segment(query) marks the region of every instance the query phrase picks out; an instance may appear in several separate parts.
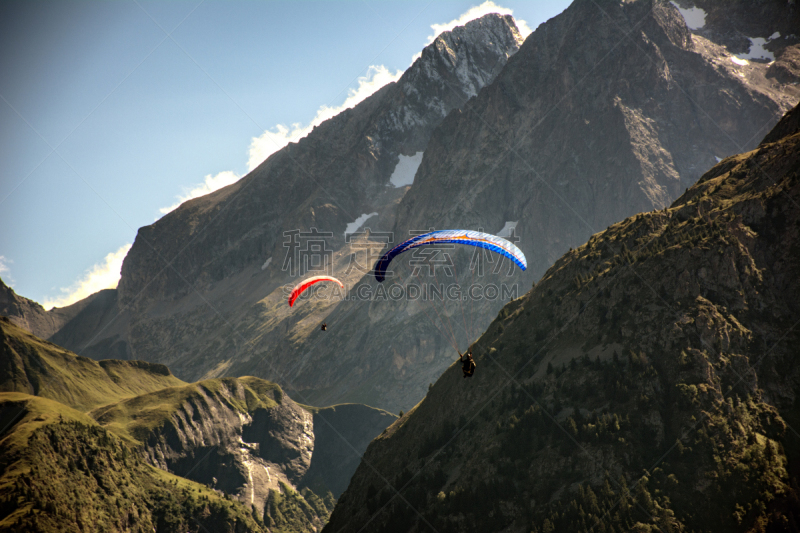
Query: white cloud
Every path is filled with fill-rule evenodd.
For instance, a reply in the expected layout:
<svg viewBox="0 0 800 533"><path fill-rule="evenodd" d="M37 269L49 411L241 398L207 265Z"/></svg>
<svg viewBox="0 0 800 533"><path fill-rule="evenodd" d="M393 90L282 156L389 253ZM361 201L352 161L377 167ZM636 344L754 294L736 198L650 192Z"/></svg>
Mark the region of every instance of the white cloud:
<svg viewBox="0 0 800 533"><path fill-rule="evenodd" d="M248 171L252 171L271 155L292 142L297 142L308 134L314 127L335 116L344 110L353 107L371 95L383 86L400 78L404 71L390 72L384 65L370 66L365 76L358 78L358 88L349 90L349 95L343 104L337 107L321 106L312 121L306 126L296 122L290 126L280 124L251 140L248 161ZM489 13L512 14L512 10L498 5L491 1L487 1L470 9L458 18L444 24L435 24L431 26L434 31L425 45L429 44L440 34ZM532 31L524 20L516 20L517 27L525 39ZM412 57L412 62L421 55L421 53Z"/></svg>
<svg viewBox="0 0 800 533"><path fill-rule="evenodd" d="M311 123L305 126L297 122L290 127L280 124L274 127L272 131L266 131L261 136L252 139L249 151L248 170L251 171L259 165L272 154L292 142L296 142L307 135L314 127L335 116L346 109L353 107L374 93L383 86L400 78L403 72L399 70L392 74L384 65L370 66L365 76L358 78L358 88L350 90L347 98L341 106L331 107L324 105L320 107Z"/></svg>
<svg viewBox="0 0 800 533"><path fill-rule="evenodd" d="M14 260L8 259L4 256L0 256L0 278L3 278L6 285L10 286L15 282L10 276L10 269L8 265L9 263L13 263Z"/></svg>
<svg viewBox="0 0 800 533"><path fill-rule="evenodd" d="M85 298L90 295L104 289L116 287L119 280L122 263L132 244L126 244L116 251L106 255L103 261L95 265L79 280L69 287L60 289L63 295L59 297L46 299L42 304L44 308L49 310L53 307L65 307Z"/></svg>
<svg viewBox="0 0 800 533"><path fill-rule="evenodd" d="M203 182L191 189L187 194L178 197L178 202L171 206L158 209L162 214L166 214L172 211L178 207L184 202L208 194L233 183L239 180L242 177L231 171L223 171L214 176L210 175L206 175Z"/></svg>

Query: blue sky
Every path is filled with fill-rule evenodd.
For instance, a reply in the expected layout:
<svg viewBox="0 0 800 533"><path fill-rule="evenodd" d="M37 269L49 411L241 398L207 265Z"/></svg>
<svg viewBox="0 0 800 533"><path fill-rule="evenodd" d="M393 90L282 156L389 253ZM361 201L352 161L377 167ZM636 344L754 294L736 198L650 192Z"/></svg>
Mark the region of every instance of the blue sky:
<svg viewBox="0 0 800 533"><path fill-rule="evenodd" d="M447 1L197 1L29 1L0 3L0 277L18 293L48 306L63 305L116 282L120 263L138 228L150 224L183 199L228 183L246 174L275 144L303 134L304 128L326 116L320 108L336 109L361 98L405 70L435 32L432 27L456 20L481 2ZM568 0L496 1L532 29L567 8Z"/></svg>

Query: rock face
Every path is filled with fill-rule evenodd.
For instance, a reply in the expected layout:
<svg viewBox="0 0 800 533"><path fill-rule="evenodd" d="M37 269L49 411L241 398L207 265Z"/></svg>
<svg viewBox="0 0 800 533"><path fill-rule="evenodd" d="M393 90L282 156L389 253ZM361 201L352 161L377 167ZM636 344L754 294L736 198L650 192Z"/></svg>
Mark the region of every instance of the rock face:
<svg viewBox="0 0 800 533"><path fill-rule="evenodd" d="M557 257L601 229L632 214L666 206L720 158L753 148L758 141L800 97L798 90L782 91L763 81L766 65L749 65L751 81L743 82L741 69L720 46L689 31L677 9L669 3L645 1L620 3L616 5L580 0L532 34L490 87L459 111L452 113L434 134L413 187L399 205L395 233L427 227L483 227L495 233L508 221L518 221L519 247L530 252L530 279L538 279ZM438 191L448 190L449 202L438 202Z"/></svg>
<svg viewBox="0 0 800 533"><path fill-rule="evenodd" d="M198 383L177 389L167 389L95 410L91 415L102 425L125 425L126 431L143 444L145 460L154 466L221 490L257 507L261 513L270 490L280 490L280 483L294 486L299 484L309 467L314 449L314 436L312 415L284 396L278 386L253 378L229 378ZM171 406L167 413L157 411L165 404ZM153 416L159 416L154 425Z"/></svg>
<svg viewBox="0 0 800 533"><path fill-rule="evenodd" d="M763 1L758 3L736 0L722 3L711 0L681 0L676 4L693 15L693 32L725 47L727 51L752 61L768 65L766 76L770 83L787 84L796 84L800 79L800 38L797 34L796 28L800 27L800 7L794 2L784 2L780 0Z"/></svg>
<svg viewBox="0 0 800 533"><path fill-rule="evenodd" d="M120 305L145 306L153 300L159 301L187 294L224 279L252 264L260 266L270 257L275 257L274 266L279 267L284 250L282 232L288 229L307 230L313 226L333 233L341 241L346 225L362 214L380 210L393 192L386 187L401 154L409 156L424 150L432 131L450 111L462 105L493 78L522 42L511 16L489 15L438 37L396 83L389 84L363 102L320 125L304 139L277 152L239 182L207 196L188 202L151 226L141 228L135 242L122 267L122 278L118 287Z"/></svg>
<svg viewBox="0 0 800 533"><path fill-rule="evenodd" d="M281 379L282 372L294 365L293 354L308 348L288 342L297 318L273 312L278 300L284 300L282 285L296 282L299 271L284 271L286 231L306 232L311 228L332 232L325 246L346 258L351 251L344 241L344 228L365 213L379 213L370 223L373 229L391 230L396 204L409 187L394 187L389 181L401 158L409 158L424 151L432 132L448 113L470 99L498 73L523 40L510 16L488 15L437 37L396 83L389 84L363 102L320 125L305 138L276 153L239 182L207 196L186 203L151 226L142 227L122 269L122 277L114 297L100 302L59 332L57 340L89 356L141 358L167 363L177 374L190 380L221 375L235 367L241 376L248 360L280 349L282 360L274 364L273 379ZM366 272L357 270L346 278L355 282Z"/></svg>
<svg viewBox="0 0 800 533"><path fill-rule="evenodd" d="M757 2L750 2L746 0L732 0L722 3L711 0L678 0L672 3L684 9L695 11L693 30L698 33L726 47L731 53L744 54L751 52L753 47L762 44L764 49L775 54L786 47L793 47L800 42L800 36L796 35L796 30L800 25L800 7L794 2L786 2L782 0L764 0ZM764 39L765 43L753 42L758 39ZM764 58L763 63L770 61Z"/></svg>
<svg viewBox="0 0 800 533"><path fill-rule="evenodd" d="M679 11L669 3L640 1L614 5L580 1L533 32L491 85L460 109L452 112L434 132L412 186L398 204L394 233L398 240L413 231L450 227L481 228L496 234L510 221L516 222L517 245L528 255L528 273L500 279L524 292L559 256L603 228L634 213L665 207L720 158L752 147L800 94L794 86L774 86L765 78L766 64L737 65L723 46L689 31ZM426 387L452 360L455 351L429 323L433 313L408 304L377 301L357 309L342 305L328 316L356 336L335 339L312 353L322 361L334 356L347 362L339 376L316 383L322 400L330 397L365 401L366 384L393 409L409 407L404 398L422 396ZM480 332L508 298L478 302L468 312ZM311 389L313 365L296 379ZM468 272L467 256L455 259L461 272ZM263 367L243 366L243 371L261 374ZM455 306L449 319L461 320L462 311Z"/></svg>
<svg viewBox="0 0 800 533"><path fill-rule="evenodd" d="M336 497L344 490L368 443L396 418L391 414L361 405L338 406L310 411L296 404L277 385L255 378L226 378L166 389L95 409L91 414L101 425L120 430L142 444L142 454L151 465L220 490L257 509L260 517L264 512L271 495L284 493L288 490L312 491L313 496L304 494L305 499L323 498L330 508L311 521L317 527L323 525ZM317 425L322 425L321 438L317 439Z"/></svg>
<svg viewBox="0 0 800 533"><path fill-rule="evenodd" d="M324 531L444 531L794 531L800 523L798 484L800 452L794 430L799 424L800 367L797 363L800 311L800 124L796 107L755 150L723 159L670 207L643 213L616 223L555 262L532 291L504 307L475 347L478 371L467 381L456 366L449 368L417 407L372 443Z"/></svg>
<svg viewBox="0 0 800 533"><path fill-rule="evenodd" d="M233 501L216 491L151 467L139 459L131 444L103 428L85 414L52 400L20 393L1 392L0 397L0 419L4 429L0 449L0 528L4 531L125 531L133 533L149 533L155 531L235 531L241 533L264 533L269 531L248 505Z"/></svg>
<svg viewBox="0 0 800 533"><path fill-rule="evenodd" d="M367 403L396 411L412 406L455 356L453 346L432 326L431 311L409 302L365 301L354 294L360 287L377 288L367 272L385 243L375 232L360 240L345 240L345 226L364 215L379 213L365 225L392 233L395 244L412 230L451 227L480 228L495 234L512 222L529 262L528 272L506 280L518 296L565 252L616 220L667 205L719 159L750 148L800 96L797 86L767 77L770 66L760 62L734 63L723 32L691 32L674 4L652 0L612 3L578 0L560 15L540 26L518 50L519 36L510 17L487 16L437 38L398 82L387 86L362 103L317 127L308 137L281 150L236 184L188 203L141 231L124 264L117 295L63 329L63 343L95 358L106 352L165 363L180 377L191 380L229 375L257 375L280 383L297 401L317 405L345 402ZM316 299L288 309L283 288L307 273L304 266L290 276L295 238L312 227L332 237L305 240L297 246L327 246L330 273L345 281L350 300ZM472 332L482 331L507 298L478 301L471 310ZM392 172L424 151L412 186L390 187ZM455 332L462 350L477 336ZM317 330L323 319L333 326L323 340ZM460 272L466 272L468 254L454 258ZM448 308L445 319L461 320L462 311Z"/></svg>

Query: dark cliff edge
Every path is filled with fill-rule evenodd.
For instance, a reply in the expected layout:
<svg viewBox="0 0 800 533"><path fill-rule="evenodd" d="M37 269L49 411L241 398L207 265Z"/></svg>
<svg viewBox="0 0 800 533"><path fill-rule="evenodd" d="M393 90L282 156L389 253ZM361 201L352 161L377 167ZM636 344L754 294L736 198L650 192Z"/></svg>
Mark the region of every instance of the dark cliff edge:
<svg viewBox="0 0 800 533"><path fill-rule="evenodd" d="M324 408L309 408L314 415L315 441L316 448L303 483L316 491L316 487L327 487L337 500L347 487L353 474L360 463L362 455L371 441L397 419L396 415L360 404L343 404Z"/></svg>

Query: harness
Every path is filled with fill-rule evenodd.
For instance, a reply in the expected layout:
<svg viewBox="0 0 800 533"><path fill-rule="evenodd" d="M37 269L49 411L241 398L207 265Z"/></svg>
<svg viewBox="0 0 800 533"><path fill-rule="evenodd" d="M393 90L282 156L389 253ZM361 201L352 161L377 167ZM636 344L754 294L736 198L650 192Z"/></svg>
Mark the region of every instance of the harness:
<svg viewBox="0 0 800 533"><path fill-rule="evenodd" d="M464 360L461 368L466 376L472 376L475 370L476 366L474 360L468 359Z"/></svg>

